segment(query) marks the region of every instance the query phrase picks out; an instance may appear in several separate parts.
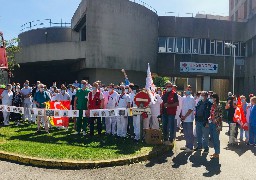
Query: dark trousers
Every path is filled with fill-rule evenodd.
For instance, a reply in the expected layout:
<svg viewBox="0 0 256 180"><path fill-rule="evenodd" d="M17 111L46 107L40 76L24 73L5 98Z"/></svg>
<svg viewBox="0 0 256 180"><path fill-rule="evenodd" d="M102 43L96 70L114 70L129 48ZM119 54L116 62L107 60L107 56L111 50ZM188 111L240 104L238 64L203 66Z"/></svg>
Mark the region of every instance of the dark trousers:
<svg viewBox="0 0 256 180"><path fill-rule="evenodd" d="M91 122L89 122L90 124L90 135L94 135L94 122L96 119L97 123L97 129L99 136L101 134L102 130L102 125L101 118L99 117L93 118L91 117L89 121Z"/></svg>
<svg viewBox="0 0 256 180"><path fill-rule="evenodd" d="M128 116L128 122L127 131L130 136L134 136L134 131L133 120L133 116Z"/></svg>

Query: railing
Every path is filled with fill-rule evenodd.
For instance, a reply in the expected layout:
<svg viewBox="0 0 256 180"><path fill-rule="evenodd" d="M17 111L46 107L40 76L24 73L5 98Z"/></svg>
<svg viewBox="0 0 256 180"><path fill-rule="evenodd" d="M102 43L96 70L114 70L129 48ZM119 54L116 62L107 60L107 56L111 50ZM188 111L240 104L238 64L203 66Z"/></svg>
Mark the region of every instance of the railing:
<svg viewBox="0 0 256 180"><path fill-rule="evenodd" d="M149 9L157 14L157 10L153 8L153 7L146 3L140 0L128 0L130 1L141 5Z"/></svg>
<svg viewBox="0 0 256 180"><path fill-rule="evenodd" d="M62 18L60 22L54 22L50 19L42 19L44 20L39 20L31 21L26 23L21 26L21 30L19 31L24 32L25 32L25 31L39 28L54 27L71 27L71 23L70 22L66 23L68 22L64 22L63 23Z"/></svg>

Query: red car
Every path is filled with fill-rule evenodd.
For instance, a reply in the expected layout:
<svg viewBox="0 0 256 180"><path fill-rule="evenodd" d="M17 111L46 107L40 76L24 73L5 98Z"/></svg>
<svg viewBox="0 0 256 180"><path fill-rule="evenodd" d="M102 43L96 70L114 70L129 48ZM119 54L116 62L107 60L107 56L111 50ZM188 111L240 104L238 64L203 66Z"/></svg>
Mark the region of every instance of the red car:
<svg viewBox="0 0 256 180"><path fill-rule="evenodd" d="M3 36L3 34L4 33L0 32L0 69L8 69L7 57L6 53L5 44Z"/></svg>

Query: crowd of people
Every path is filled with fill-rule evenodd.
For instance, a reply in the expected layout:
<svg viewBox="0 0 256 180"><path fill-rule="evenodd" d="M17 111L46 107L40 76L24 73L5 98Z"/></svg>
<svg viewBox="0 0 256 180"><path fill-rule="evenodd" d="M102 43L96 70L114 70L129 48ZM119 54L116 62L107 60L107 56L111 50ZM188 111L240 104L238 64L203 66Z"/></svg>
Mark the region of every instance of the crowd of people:
<svg viewBox="0 0 256 180"><path fill-rule="evenodd" d="M104 129L106 135L111 135L123 138L133 138L136 142L143 138L141 134L141 120L143 129L155 129L160 130L162 127L164 144L169 145L173 144L175 140L177 130L181 130L184 135L186 143L181 149L188 153L204 149L203 153L209 153L209 138L213 143L215 152L210 158L219 158L220 150L220 141L219 136L222 129L222 120L223 114L218 95L211 91L206 91L198 92L193 95L192 87L189 84L184 91L178 92L177 86L168 81L163 88L140 88L132 83L115 85L112 83L106 86L99 81L94 82L91 86L85 79L80 82L76 81L72 84L67 85L67 87L63 84L58 88L55 81L50 88L38 81L31 87L27 79L22 86L18 83L8 84L6 88L1 95L2 105L24 107L24 114L13 114L3 111L4 125L8 126L10 119L19 125L20 121L37 123L37 133L41 132L42 122L46 132L49 133L48 116L36 116L29 113L28 109L34 107L44 109L47 101L71 101L71 109L75 110L79 110L79 117L73 118L75 126L73 134L80 135L87 135L87 127L90 127L88 131L90 136L94 136L94 127L96 121L98 134L101 135ZM132 108L136 107L135 98L135 94L141 91L148 93L151 100L149 107L152 113L146 116L137 115L129 116L123 115L103 118L97 117L90 117L90 110L99 109ZM249 130L244 130L236 121L236 139L238 135L238 129L240 129L240 141L243 141L245 136L245 141L250 145L255 145L256 131L256 97L250 94L250 102L247 104L245 96L240 96L247 121L249 125ZM237 101L236 97L229 93L226 105L227 119L229 123L233 123L233 119ZM194 139L195 137L197 144L194 148ZM86 117L82 116L85 109Z"/></svg>

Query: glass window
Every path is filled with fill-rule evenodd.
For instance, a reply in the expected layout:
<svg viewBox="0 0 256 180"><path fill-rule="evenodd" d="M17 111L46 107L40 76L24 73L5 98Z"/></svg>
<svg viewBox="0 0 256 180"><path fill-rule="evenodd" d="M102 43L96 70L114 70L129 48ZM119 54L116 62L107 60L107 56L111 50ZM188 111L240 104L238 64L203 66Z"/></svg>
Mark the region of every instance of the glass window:
<svg viewBox="0 0 256 180"><path fill-rule="evenodd" d="M176 52L179 53L183 53L183 38L177 38L176 41Z"/></svg>
<svg viewBox="0 0 256 180"><path fill-rule="evenodd" d="M241 56L245 57L246 47L246 43L241 43Z"/></svg>
<svg viewBox="0 0 256 180"><path fill-rule="evenodd" d="M175 38L171 37L169 38L168 39L168 46L167 51L173 53L175 52Z"/></svg>
<svg viewBox="0 0 256 180"><path fill-rule="evenodd" d="M221 41L216 41L216 54L219 55L223 55L223 42Z"/></svg>
<svg viewBox="0 0 256 180"><path fill-rule="evenodd" d="M199 40L201 41L200 46L200 53L202 54L206 54L205 47L205 41L207 40L204 39Z"/></svg>
<svg viewBox="0 0 256 180"><path fill-rule="evenodd" d="M192 42L192 53L194 54L198 54L199 52L199 46L200 48L199 43L199 39L193 39Z"/></svg>
<svg viewBox="0 0 256 180"><path fill-rule="evenodd" d="M215 40L211 40L210 49L211 47L211 53L209 54L215 54Z"/></svg>
<svg viewBox="0 0 256 180"><path fill-rule="evenodd" d="M231 50L232 48L225 46L224 47L224 55L230 56L231 54ZM223 43L232 43L230 41L226 41Z"/></svg>
<svg viewBox="0 0 256 180"><path fill-rule="evenodd" d="M235 50L235 54L236 56L240 56L240 45L239 44L241 43L237 42L232 43L236 46Z"/></svg>
<svg viewBox="0 0 256 180"><path fill-rule="evenodd" d="M185 53L186 53L190 54L191 52L191 38L184 38L184 49Z"/></svg>
<svg viewBox="0 0 256 180"><path fill-rule="evenodd" d="M253 52L252 39L248 40L250 41L247 41L246 45L247 43L247 54L248 58L250 56L252 56Z"/></svg>
<svg viewBox="0 0 256 180"><path fill-rule="evenodd" d="M209 39L206 39L206 54L210 54L210 49L211 51L210 47L210 43L211 44Z"/></svg>
<svg viewBox="0 0 256 180"><path fill-rule="evenodd" d="M159 46L159 53L163 53L166 52L166 46L167 38L163 37L160 37L158 42Z"/></svg>

